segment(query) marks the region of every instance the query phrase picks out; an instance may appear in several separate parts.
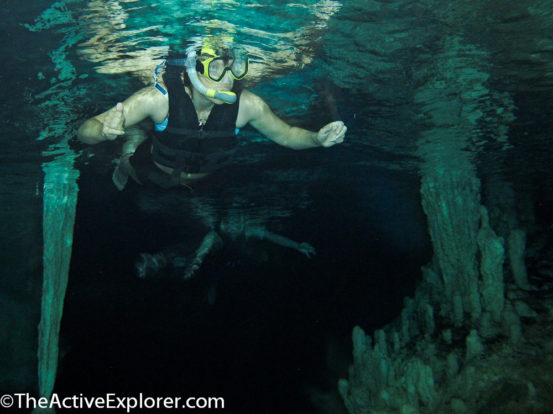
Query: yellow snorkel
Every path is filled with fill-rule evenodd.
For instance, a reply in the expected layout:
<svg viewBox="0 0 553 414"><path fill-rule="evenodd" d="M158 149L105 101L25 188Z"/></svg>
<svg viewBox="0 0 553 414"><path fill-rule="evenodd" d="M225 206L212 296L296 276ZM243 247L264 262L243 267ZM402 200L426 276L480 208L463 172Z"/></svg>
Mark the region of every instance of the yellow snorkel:
<svg viewBox="0 0 553 414"><path fill-rule="evenodd" d="M236 94L230 91L223 91L207 88L199 79L196 68L197 60L196 52L197 51L193 50L188 53L185 63L186 71L193 87L199 92L203 95L207 97L217 99L229 104L235 103L237 98Z"/></svg>

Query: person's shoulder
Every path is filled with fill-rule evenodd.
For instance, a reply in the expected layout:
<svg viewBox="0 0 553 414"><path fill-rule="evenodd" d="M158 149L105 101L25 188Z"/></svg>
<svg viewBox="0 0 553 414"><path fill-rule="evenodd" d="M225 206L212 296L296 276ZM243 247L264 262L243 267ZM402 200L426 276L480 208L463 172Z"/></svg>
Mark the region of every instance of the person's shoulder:
<svg viewBox="0 0 553 414"><path fill-rule="evenodd" d="M240 97L241 103L244 102L251 102L257 100L261 100L261 98L260 97L249 90L247 89L243 89L241 92Z"/></svg>
<svg viewBox="0 0 553 414"><path fill-rule="evenodd" d="M136 100L136 107L140 108L144 111L146 115L151 117L156 122L160 122L167 116L169 105L169 98L168 94L164 94L153 85L144 88L136 92L134 96Z"/></svg>
<svg viewBox="0 0 553 414"><path fill-rule="evenodd" d="M244 88L240 96L240 105L239 110L238 123L244 125L250 122L254 122L265 117L271 111L269 107L265 101L260 97L254 93Z"/></svg>
<svg viewBox="0 0 553 414"><path fill-rule="evenodd" d="M263 108L263 107L267 105L265 101L260 97L254 93L244 88L240 96L240 105L246 109L250 110L259 110Z"/></svg>
<svg viewBox="0 0 553 414"><path fill-rule="evenodd" d="M136 92L133 96L138 100L145 103L161 103L166 102L168 98L168 93L164 94L157 88L153 85L145 87ZM166 88L162 86L165 91Z"/></svg>

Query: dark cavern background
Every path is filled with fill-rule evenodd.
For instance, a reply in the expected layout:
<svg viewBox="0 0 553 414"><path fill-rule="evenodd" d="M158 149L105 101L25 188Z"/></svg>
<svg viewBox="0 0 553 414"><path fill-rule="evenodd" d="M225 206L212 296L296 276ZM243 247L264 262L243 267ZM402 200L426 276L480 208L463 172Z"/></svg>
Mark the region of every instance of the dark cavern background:
<svg viewBox="0 0 553 414"><path fill-rule="evenodd" d="M3 38L1 191L2 233L0 392L5 396L24 392L37 397L82 395L219 396L225 399L224 413L551 413L553 248L551 116L553 81L553 2L325 1L274 2L105 0L4 1L1 13ZM277 146L249 127L239 132L240 147L232 164L196 188L165 191L129 183L123 192L113 186L112 175L127 137L97 146L87 146L74 139L81 123L152 82L154 67L174 48L209 35L230 35L248 51L251 65L245 86L266 100L275 113L291 124L314 130L339 119L349 127L344 144L328 149L294 151ZM215 245L191 279L184 279L182 266L211 234ZM172 262L140 278L140 263L163 257ZM308 245L317 250L315 255L304 254Z"/></svg>

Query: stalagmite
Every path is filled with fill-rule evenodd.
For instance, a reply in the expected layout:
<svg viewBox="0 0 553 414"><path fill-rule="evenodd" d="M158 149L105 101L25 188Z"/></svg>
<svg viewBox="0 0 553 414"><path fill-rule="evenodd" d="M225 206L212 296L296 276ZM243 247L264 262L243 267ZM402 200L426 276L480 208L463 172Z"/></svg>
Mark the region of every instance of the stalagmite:
<svg viewBox="0 0 553 414"><path fill-rule="evenodd" d="M481 252L480 269L482 280L481 293L483 306L486 311L490 312L494 322L498 323L501 319L501 315L504 307L504 296L503 269L504 255L503 240L495 235L489 224L488 211L482 206L481 211L482 222L480 231L478 233L478 244Z"/></svg>
<svg viewBox="0 0 553 414"><path fill-rule="evenodd" d="M515 347L521 342L523 338L522 333L522 327L519 315L516 312L514 308L510 302L507 302L505 309L504 316L504 323L505 331L508 333L509 339L513 347Z"/></svg>
<svg viewBox="0 0 553 414"><path fill-rule="evenodd" d="M428 338L434 334L435 329L434 310L432 306L428 304L424 304L424 318L425 334Z"/></svg>
<svg viewBox="0 0 553 414"><path fill-rule="evenodd" d="M421 198L434 251L434 259L422 269L423 279L413 299L406 297L400 319L391 326L375 333L376 346L359 355L360 346L354 347L354 361L349 382L340 382L340 391L349 413L381 412L470 412L472 402L441 394L444 389L470 393L464 378L474 378L474 365L487 349L481 338L489 339L507 331L513 345L522 339L520 320L512 305L506 306L503 273L504 252L503 241L492 229L486 208L482 206L480 180L478 176L474 154L466 150L479 131L479 124L486 116L481 107L485 103L494 107L487 84L486 62L489 56L474 46L465 44L461 38L453 36L444 40L443 53L434 57L437 71L414 94L414 102L421 106L428 128L419 132L418 153L423 161L421 168ZM509 252L516 258L513 271L523 276L522 263L523 251L520 234L514 233ZM385 334L392 341L387 354L380 352ZM377 355L385 360L377 364Z"/></svg>
<svg viewBox="0 0 553 414"><path fill-rule="evenodd" d="M531 287L528 282L526 267L524 261L526 245L526 234L521 230L513 230L509 236L509 256L511 264L511 267L516 284L519 288L529 290Z"/></svg>
<svg viewBox="0 0 553 414"><path fill-rule="evenodd" d="M471 330L469 335L466 339L466 347L465 362L469 362L475 358L481 355L484 351L484 347L478 335L477 330Z"/></svg>

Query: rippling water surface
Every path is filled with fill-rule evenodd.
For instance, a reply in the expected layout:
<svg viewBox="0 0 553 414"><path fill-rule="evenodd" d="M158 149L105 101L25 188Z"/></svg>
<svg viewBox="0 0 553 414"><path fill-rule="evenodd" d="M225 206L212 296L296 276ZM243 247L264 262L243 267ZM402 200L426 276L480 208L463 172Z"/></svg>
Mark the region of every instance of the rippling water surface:
<svg viewBox="0 0 553 414"><path fill-rule="evenodd" d="M149 76L152 68L152 60L165 56L169 47L185 50L187 45L197 44L208 35L220 35L231 36L247 50L252 58L252 78L256 79L274 72L300 67L312 61L316 44L327 27L327 21L342 8L340 2L330 1L291 3L269 2L201 1L151 2L143 1L118 2L93 1L88 3L78 12L80 23L89 39L79 45L79 51L84 58L98 64L97 69L103 73L135 72L146 71Z"/></svg>
<svg viewBox="0 0 553 414"><path fill-rule="evenodd" d="M271 103L277 113L310 119L307 124L313 128L326 121L341 118L350 126L348 143L361 145L384 157L382 165L390 164L388 154L398 156L394 165L401 168L413 165L408 156L417 155L416 140L425 126L425 104L457 93L469 95L482 88L486 89L477 100L467 104L464 111L488 111L471 133L473 142L466 148L480 152L497 135L515 133L503 142L503 149L514 148L521 140L516 136L521 125L525 139L536 139L540 131L527 131L531 124L550 125L547 106L553 81L551 57L553 48L550 3L493 2L447 5L440 2L360 1L237 2L233 1L174 1L158 2L137 0L133 1L61 1L50 5L46 2L38 3L28 11L4 9L4 16L15 13L20 23L12 22L14 30L21 31L21 23L44 35L44 43L14 44L34 56L35 65L25 66L28 82L9 96L35 106L51 95L42 93L50 80L50 90L67 77L90 77L79 82L80 106L111 101L116 97L109 94L107 84L111 84L118 98L133 92L128 82L150 83L154 66L166 55L169 48L182 49L209 35L230 35L248 50L253 64L246 83ZM451 71L460 83L447 88L448 79L437 80L446 65L459 65L480 73L471 80ZM40 69L50 58L57 62L59 75ZM438 88L434 97L420 95L420 90ZM15 59L20 62L25 58L19 54Z"/></svg>

